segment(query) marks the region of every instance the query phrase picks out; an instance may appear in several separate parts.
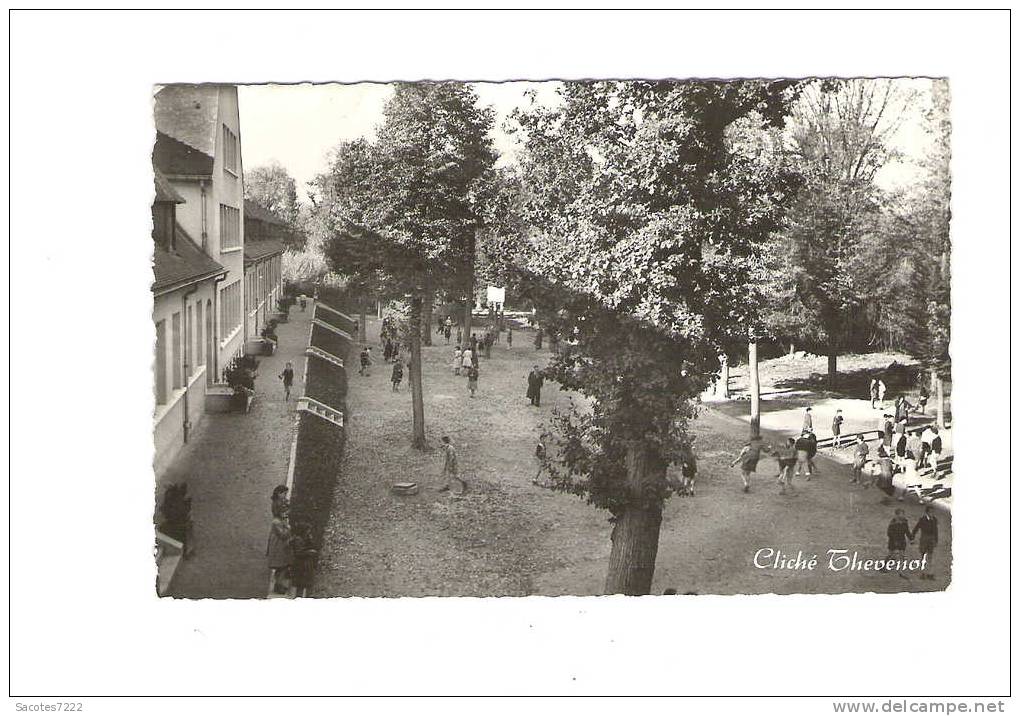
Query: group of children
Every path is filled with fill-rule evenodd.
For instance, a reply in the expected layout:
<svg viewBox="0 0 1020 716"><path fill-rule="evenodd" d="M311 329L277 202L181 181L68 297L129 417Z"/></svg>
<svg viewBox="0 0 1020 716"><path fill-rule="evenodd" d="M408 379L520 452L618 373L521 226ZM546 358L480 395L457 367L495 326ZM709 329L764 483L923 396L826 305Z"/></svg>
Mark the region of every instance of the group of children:
<svg viewBox="0 0 1020 716"><path fill-rule="evenodd" d="M289 488L285 485L278 485L273 491L271 497L271 509L272 521L267 543L266 553L270 576L269 589L271 594L286 595L291 587L295 590L296 596L305 597L311 585L318 551L313 542L311 528L302 522L291 527L289 520L290 515Z"/></svg>

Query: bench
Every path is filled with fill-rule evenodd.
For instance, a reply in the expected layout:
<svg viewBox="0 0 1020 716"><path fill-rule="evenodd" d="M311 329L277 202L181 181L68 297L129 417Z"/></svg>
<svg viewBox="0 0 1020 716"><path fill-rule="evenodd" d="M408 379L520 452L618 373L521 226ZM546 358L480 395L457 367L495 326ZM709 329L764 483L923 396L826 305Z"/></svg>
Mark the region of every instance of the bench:
<svg viewBox="0 0 1020 716"><path fill-rule="evenodd" d="M864 436L866 441L873 439L880 439L884 433L878 429L871 429L857 432L842 434L840 436L840 441L841 447L851 447L856 441L858 436ZM834 447L835 437L827 437L817 440L817 448L830 447Z"/></svg>

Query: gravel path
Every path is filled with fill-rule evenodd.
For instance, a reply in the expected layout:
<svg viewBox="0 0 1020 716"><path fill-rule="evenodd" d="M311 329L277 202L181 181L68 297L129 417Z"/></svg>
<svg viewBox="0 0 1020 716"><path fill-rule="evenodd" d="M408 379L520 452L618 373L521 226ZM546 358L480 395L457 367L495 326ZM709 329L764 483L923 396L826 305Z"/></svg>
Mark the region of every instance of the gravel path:
<svg viewBox="0 0 1020 716"><path fill-rule="evenodd" d="M471 491L461 501L435 491L442 463L439 451L420 453L410 448L410 399L405 381L400 393L390 392L388 364L377 363L370 377L350 377L347 451L321 561L314 596L459 596L600 594L610 547L608 513L590 508L582 500L531 485L536 468L532 455L541 424L555 404L564 404L569 398L547 383L541 408L532 408L524 397L527 371L549 353L536 353L526 333L517 333L514 351L496 345L491 360L482 359L478 398L469 399L465 378L451 375L452 348L444 345L424 349L425 422L431 446L448 434L458 450L461 472L469 477ZM821 477L800 485L798 497L781 497L772 481L776 461L765 458L752 493L741 493L739 473L728 466L747 435L747 424L706 408L696 425L700 472L697 496L667 500L653 592L669 588L706 594L932 590L948 585L949 518L940 516L943 539L937 561L938 581L903 580L894 574L830 572L821 567L813 572L780 572L753 567L754 551L765 547L819 554L822 561L828 548L859 550L862 560L885 555L885 529L896 505L882 504L880 492L851 489L846 466L820 459ZM424 488L417 496L396 497L388 491L393 482L415 480ZM909 503L904 506L913 525L922 508ZM370 321L369 336L377 336L378 322Z"/></svg>
<svg viewBox="0 0 1020 716"><path fill-rule="evenodd" d="M191 598L266 598L268 582L265 552L270 522L269 501L273 487L286 481L290 448L295 428L295 401L303 393L304 357L312 309L302 313L296 305L290 312L290 321L277 325L278 347L274 356L261 356L256 383L257 396L249 414L206 414L198 432L180 454L171 473L186 478L193 501L195 555L181 563L172 582L171 596ZM294 363L295 381L289 403L284 400L282 383L278 378L288 360Z"/></svg>

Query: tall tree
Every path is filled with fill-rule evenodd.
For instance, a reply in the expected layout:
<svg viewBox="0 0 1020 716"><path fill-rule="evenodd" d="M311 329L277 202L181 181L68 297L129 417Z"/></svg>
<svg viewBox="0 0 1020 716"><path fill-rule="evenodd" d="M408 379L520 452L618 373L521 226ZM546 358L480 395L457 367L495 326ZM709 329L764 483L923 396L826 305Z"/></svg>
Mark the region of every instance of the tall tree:
<svg viewBox="0 0 1020 716"><path fill-rule="evenodd" d="M760 323L760 294L746 276L760 270L762 243L778 227L794 180L732 142L732 128L742 118L773 126L781 123L789 100L788 83L595 82L565 84L560 107L517 113L525 148L520 176L524 185L524 213L533 232L521 261L528 269L518 280L529 297L544 308L549 328L571 338L547 370L564 388L579 391L588 401L556 418L558 450L550 452L550 469L556 488L580 495L611 514L612 546L605 588L607 593L646 594L651 589L664 499L668 496L666 468L690 449L689 423L695 414L695 399L719 370L719 352L745 344Z"/></svg>
<svg viewBox="0 0 1020 716"><path fill-rule="evenodd" d="M425 308L440 289L463 286L464 276L473 271L473 236L481 221L475 194L481 178L495 166L496 154L488 135L493 123L493 111L478 106L478 98L472 87L456 83L398 84L384 111L384 120L374 142L360 141L340 146L327 182L330 186L331 204L336 230L325 251L336 271L386 277L382 283L405 292L409 300L410 381L414 416L412 442L418 449L426 447L421 378L421 343L423 330L428 330ZM387 245L369 251L371 240Z"/></svg>
<svg viewBox="0 0 1020 716"><path fill-rule="evenodd" d="M273 161L267 164L246 169L244 179L244 198L251 200L270 211L293 226L298 226L300 206L298 201L295 180L279 162Z"/></svg>
<svg viewBox="0 0 1020 716"><path fill-rule="evenodd" d="M874 179L883 165L895 156L891 140L901 122L904 111L914 97L899 91L892 80L819 80L805 87L793 113L788 140L787 155L805 182L789 215L789 226L773 256L776 280L793 287L792 294L777 291L782 319L775 322L782 330L797 331L799 340L827 355L830 386L834 386L837 374L837 357L845 348L866 342L871 329L866 313L867 295L860 282L860 247L877 228L883 197Z"/></svg>
<svg viewBox="0 0 1020 716"><path fill-rule="evenodd" d="M932 147L920 164L921 178L904 203L904 220L909 228L912 249L908 269L917 300L909 309L914 318L906 345L907 350L918 359L930 374L935 402L937 423L941 426L945 425L943 381L951 377L950 344L950 255L951 251L950 230L950 137L951 133L948 83L944 80L932 80L932 102L926 113L925 129Z"/></svg>

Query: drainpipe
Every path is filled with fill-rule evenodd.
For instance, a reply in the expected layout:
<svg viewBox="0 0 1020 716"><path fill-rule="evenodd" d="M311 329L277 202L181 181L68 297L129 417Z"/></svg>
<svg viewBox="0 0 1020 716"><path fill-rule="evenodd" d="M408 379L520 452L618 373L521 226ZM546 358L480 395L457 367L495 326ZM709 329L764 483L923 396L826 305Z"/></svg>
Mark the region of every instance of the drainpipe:
<svg viewBox="0 0 1020 716"><path fill-rule="evenodd" d="M208 242L208 233L207 228L208 224L207 213L207 202L206 181L200 181L201 203L201 244L203 251L208 251L207 240Z"/></svg>
<svg viewBox="0 0 1020 716"><path fill-rule="evenodd" d="M182 334L185 344L183 353L184 357L183 372L184 391L183 400L183 442L188 443L189 433L191 428L189 406L190 377L189 372L190 363L191 341L188 340L189 334L189 329L187 307L188 297L194 294L198 289L195 287L185 292L182 296L182 320L184 327Z"/></svg>
<svg viewBox="0 0 1020 716"><path fill-rule="evenodd" d="M214 290L214 318L213 322L214 330L214 364L216 368L215 379L214 383L222 383L222 377L219 372L220 369L219 358L221 346L220 345L220 286L227 276L221 275L215 279Z"/></svg>

